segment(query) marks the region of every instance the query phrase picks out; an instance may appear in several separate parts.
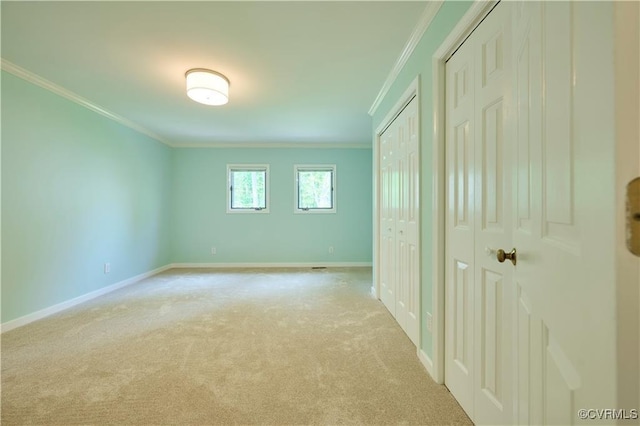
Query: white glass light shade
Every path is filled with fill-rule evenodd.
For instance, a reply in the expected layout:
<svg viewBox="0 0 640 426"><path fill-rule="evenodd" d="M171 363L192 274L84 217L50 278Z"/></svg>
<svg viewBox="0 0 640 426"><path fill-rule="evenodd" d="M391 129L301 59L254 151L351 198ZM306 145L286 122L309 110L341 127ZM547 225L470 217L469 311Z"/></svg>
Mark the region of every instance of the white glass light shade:
<svg viewBox="0 0 640 426"><path fill-rule="evenodd" d="M205 69L193 69L186 72L186 83L187 95L194 101L207 105L223 105L228 102L229 88L229 82L225 76L217 72Z"/></svg>

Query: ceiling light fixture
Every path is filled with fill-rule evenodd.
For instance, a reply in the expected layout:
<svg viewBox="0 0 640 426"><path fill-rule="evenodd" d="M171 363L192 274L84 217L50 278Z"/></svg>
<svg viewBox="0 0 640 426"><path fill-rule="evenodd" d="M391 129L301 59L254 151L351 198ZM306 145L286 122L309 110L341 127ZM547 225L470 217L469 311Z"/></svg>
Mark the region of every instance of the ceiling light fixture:
<svg viewBox="0 0 640 426"><path fill-rule="evenodd" d="M207 105L223 105L228 102L229 90L229 80L223 75L214 71L206 69L197 68L187 71L185 75L186 79L186 88L188 97L197 102Z"/></svg>

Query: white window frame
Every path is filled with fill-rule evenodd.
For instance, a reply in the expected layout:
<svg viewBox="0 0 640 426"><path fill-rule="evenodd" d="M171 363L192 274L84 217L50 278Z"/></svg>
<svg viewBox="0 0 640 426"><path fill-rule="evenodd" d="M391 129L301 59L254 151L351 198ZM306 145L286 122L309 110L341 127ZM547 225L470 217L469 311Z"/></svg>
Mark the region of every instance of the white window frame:
<svg viewBox="0 0 640 426"><path fill-rule="evenodd" d="M337 198L336 183L337 169L335 164L301 164L297 165L294 165L294 213L299 214L335 214L337 211ZM299 208L299 187L298 172L301 171L332 171L332 209L323 208L303 209Z"/></svg>
<svg viewBox="0 0 640 426"><path fill-rule="evenodd" d="M227 186L226 190L227 196L227 213L240 214L252 213L257 214L262 214L269 213L270 209L270 173L268 164L227 164ZM265 208L256 209L254 208L231 208L232 196L232 172L236 171L265 171Z"/></svg>

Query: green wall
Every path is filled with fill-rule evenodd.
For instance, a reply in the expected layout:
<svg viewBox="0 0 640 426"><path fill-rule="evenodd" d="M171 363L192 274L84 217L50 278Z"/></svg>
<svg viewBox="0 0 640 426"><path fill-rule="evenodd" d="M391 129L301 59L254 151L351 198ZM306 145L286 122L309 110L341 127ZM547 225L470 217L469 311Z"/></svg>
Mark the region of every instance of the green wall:
<svg viewBox="0 0 640 426"><path fill-rule="evenodd" d="M372 151L368 149L174 149L6 72L2 72L2 153L1 158L2 248L3 258L0 320L4 323L72 299L171 263L317 263L372 262ZM226 214L226 164L253 163L270 163L271 212L267 214ZM327 163L337 165L337 214L293 214L294 164ZM110 262L112 272L104 274L104 262ZM217 246L217 256L211 256L211 246Z"/></svg>
<svg viewBox="0 0 640 426"><path fill-rule="evenodd" d="M421 321L422 325L421 348L432 359L432 334L426 329L424 316L432 311L432 230L431 226L433 218L432 189L433 182L432 169L433 118L432 69L432 56L459 20L469 8L472 2L452 1L446 1L441 8L376 111L373 117L372 128L374 132L402 95L416 77L420 75L420 96L421 156L421 221L422 227L421 234L422 268L421 287L422 303L421 310L423 317Z"/></svg>
<svg viewBox="0 0 640 426"><path fill-rule="evenodd" d="M174 262L221 263L302 263L325 262L372 262L372 151L368 149L327 149L293 148L246 149L204 148L200 149L175 149L173 160L172 258ZM270 213L230 214L226 213L227 189L226 165L235 163L270 164ZM336 214L294 214L294 164L336 164ZM211 247L216 247L217 255L211 255ZM334 254L329 253L329 246L334 247Z"/></svg>
<svg viewBox="0 0 640 426"><path fill-rule="evenodd" d="M34 85L2 71L2 262L1 319L3 323L79 296L170 263L268 263L371 262L372 231L371 150L361 149L173 149ZM431 252L431 197L432 95L431 56L472 2L445 2L374 115L371 129L375 129L416 76L421 76L422 204L422 314L432 311ZM226 163L270 163L271 179L271 213L259 215L226 213ZM337 165L337 214L302 215L293 213L293 164L328 163ZM422 349L432 357L432 337L423 326ZM103 262L111 262L111 274L103 274ZM210 252L212 245L218 249L214 257ZM329 255L328 246L334 246L335 252Z"/></svg>
<svg viewBox="0 0 640 426"><path fill-rule="evenodd" d="M68 300L167 264L170 260L169 227L171 149L164 145L85 108L7 73L2 72L2 261L2 323ZM104 274L104 262L111 262L111 273Z"/></svg>

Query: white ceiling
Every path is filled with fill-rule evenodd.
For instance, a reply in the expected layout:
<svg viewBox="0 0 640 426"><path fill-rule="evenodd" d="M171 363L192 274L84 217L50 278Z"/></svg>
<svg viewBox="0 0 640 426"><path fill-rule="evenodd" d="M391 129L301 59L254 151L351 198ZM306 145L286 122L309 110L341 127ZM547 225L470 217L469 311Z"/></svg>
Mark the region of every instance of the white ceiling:
<svg viewBox="0 0 640 426"><path fill-rule="evenodd" d="M142 127L172 146L228 144L287 144L370 145L372 136L371 119L367 113L401 53L428 2L398 1L204 2L13 2L1 1L2 58ZM211 68L226 75L231 83L229 104L212 108L195 103L186 97L184 74L189 68Z"/></svg>

